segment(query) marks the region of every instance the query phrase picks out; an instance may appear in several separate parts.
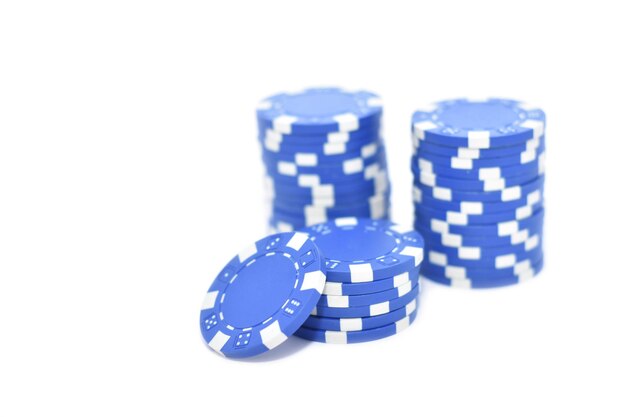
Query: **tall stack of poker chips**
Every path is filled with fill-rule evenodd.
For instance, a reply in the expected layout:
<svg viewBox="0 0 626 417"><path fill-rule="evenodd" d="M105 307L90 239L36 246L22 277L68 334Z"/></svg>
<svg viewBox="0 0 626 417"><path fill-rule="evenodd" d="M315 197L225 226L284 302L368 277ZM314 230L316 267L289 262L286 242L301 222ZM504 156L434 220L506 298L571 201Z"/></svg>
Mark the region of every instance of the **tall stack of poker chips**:
<svg viewBox="0 0 626 417"><path fill-rule="evenodd" d="M543 193L544 185L545 115L543 111L512 100L494 99L475 101L462 99L439 102L428 110L414 112L412 119L414 153L411 164L414 177L415 228L421 232L426 242L426 253L421 272L424 277L447 285L476 288L486 288L515 284L534 276L543 268L543 222L544 214Z"/></svg>
<svg viewBox="0 0 626 417"><path fill-rule="evenodd" d="M257 116L263 160L266 171L266 187L271 206L270 227L278 231L291 231L339 217L354 216L383 219L388 217L390 188L387 174L384 144L381 135L382 107L380 97L365 91L350 92L335 88L317 88L295 93L278 94L262 101L257 109Z"/></svg>
<svg viewBox="0 0 626 417"><path fill-rule="evenodd" d="M403 228L386 220L374 220L362 218L339 218L329 222L313 226L303 230L320 250L326 265L326 282L321 296L313 313L294 334L303 338L326 343L357 343L379 339L393 335L409 326L416 317L419 291L419 273L423 255L424 242L420 234L413 230Z"/></svg>

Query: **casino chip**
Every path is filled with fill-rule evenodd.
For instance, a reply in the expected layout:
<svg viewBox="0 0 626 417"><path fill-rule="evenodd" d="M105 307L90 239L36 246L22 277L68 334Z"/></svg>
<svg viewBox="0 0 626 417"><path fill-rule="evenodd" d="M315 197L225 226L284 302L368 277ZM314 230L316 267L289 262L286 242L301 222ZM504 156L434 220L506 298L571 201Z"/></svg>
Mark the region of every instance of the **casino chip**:
<svg viewBox="0 0 626 417"><path fill-rule="evenodd" d="M347 91L336 88L314 88L295 93L278 94L262 101L257 108L257 118L262 157L265 168L267 193L271 212L269 225L271 231L291 231L341 217L354 216L381 219L388 219L390 204L390 191L384 142L381 136L382 106L380 98L372 93L364 91Z"/></svg>
<svg viewBox="0 0 626 417"><path fill-rule="evenodd" d="M305 322L319 300L326 281L324 260L318 248L303 232L274 234L260 240L233 258L220 272L204 298L200 315L200 325L203 338L211 349L225 356L238 358L253 356L272 349L281 344Z"/></svg>
<svg viewBox="0 0 626 417"><path fill-rule="evenodd" d="M415 220L414 228L421 232L425 240L425 259L420 272L424 277L443 284L468 288L488 288L514 284L536 276L543 267L543 232L545 152L545 115L543 111L513 100L493 99L477 101L461 99L438 102L430 109L415 112L412 118L413 144L412 171L415 175L413 193Z"/></svg>

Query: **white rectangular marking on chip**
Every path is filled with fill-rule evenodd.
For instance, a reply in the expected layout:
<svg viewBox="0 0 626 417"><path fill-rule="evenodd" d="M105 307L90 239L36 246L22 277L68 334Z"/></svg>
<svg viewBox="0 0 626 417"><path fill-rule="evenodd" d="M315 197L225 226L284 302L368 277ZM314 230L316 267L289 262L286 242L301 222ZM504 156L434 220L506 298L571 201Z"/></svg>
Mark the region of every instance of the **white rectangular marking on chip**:
<svg viewBox="0 0 626 417"><path fill-rule="evenodd" d="M532 205L537 204L540 200L541 198L539 189L534 191L528 194L527 199L527 203L528 205Z"/></svg>
<svg viewBox="0 0 626 417"><path fill-rule="evenodd" d="M431 229L435 232L441 233L441 234L450 232L449 231L449 226L445 221L437 219L431 219Z"/></svg>
<svg viewBox="0 0 626 417"><path fill-rule="evenodd" d="M393 281L394 288L396 288L408 282L409 282L409 276L408 272L404 272L393 277Z"/></svg>
<svg viewBox="0 0 626 417"><path fill-rule="evenodd" d="M526 271L532 267L530 260L525 260L515 264L514 269L514 274L517 275Z"/></svg>
<svg viewBox="0 0 626 417"><path fill-rule="evenodd" d="M516 209L516 220L521 220L530 217L532 214L532 206L528 205L527 206L523 206Z"/></svg>
<svg viewBox="0 0 626 417"><path fill-rule="evenodd" d="M210 348L219 353L223 355L222 351L221 350L225 344L229 341L230 338L231 337L220 331L219 330L209 342L208 344Z"/></svg>
<svg viewBox="0 0 626 417"><path fill-rule="evenodd" d="M373 270L370 264L349 264L350 274L350 281L354 283L369 282L373 281Z"/></svg>
<svg viewBox="0 0 626 417"><path fill-rule="evenodd" d="M347 160L343 162L343 170L344 174L352 174L357 173L363 171L364 168L363 159L359 158L352 158L354 159Z"/></svg>
<svg viewBox="0 0 626 417"><path fill-rule="evenodd" d="M467 214L475 215L479 215L483 214L483 204L480 202L473 202L469 201L471 202L461 202L460 205L461 212Z"/></svg>
<svg viewBox="0 0 626 417"><path fill-rule="evenodd" d="M501 169L498 167L490 167L488 168L480 168L479 171L479 179L482 180L495 179L499 179L502 177L501 173Z"/></svg>
<svg viewBox="0 0 626 417"><path fill-rule="evenodd" d="M375 178L380 171L380 167L378 163L374 163L364 168L364 178L367 179L371 179Z"/></svg>
<svg viewBox="0 0 626 417"><path fill-rule="evenodd" d="M342 344L347 344L348 342L347 337L347 333L343 332L333 331L325 331L325 342L327 343Z"/></svg>
<svg viewBox="0 0 626 417"><path fill-rule="evenodd" d="M273 129L278 132L286 134L292 134L292 124L297 121L297 117L285 115L277 116L273 121Z"/></svg>
<svg viewBox="0 0 626 417"><path fill-rule="evenodd" d="M326 299L327 299L327 303L329 307L338 308L345 308L349 307L349 300L348 296L327 296Z"/></svg>
<svg viewBox="0 0 626 417"><path fill-rule="evenodd" d="M279 161L277 165L277 169L280 174L284 175L293 176L297 175L297 166L294 164L290 162L283 161Z"/></svg>
<svg viewBox="0 0 626 417"><path fill-rule="evenodd" d="M202 310L210 309L214 308L215 304L216 298L219 292L217 291L211 291L213 292L209 292L206 294L202 303Z"/></svg>
<svg viewBox="0 0 626 417"><path fill-rule="evenodd" d="M514 244L519 244L524 242L528 239L529 235L529 233L528 229L524 229L511 234L510 238L511 244L516 245Z"/></svg>
<svg viewBox="0 0 626 417"><path fill-rule="evenodd" d="M444 274L447 278L452 279L466 279L466 270L464 267L452 266L446 266L444 272Z"/></svg>
<svg viewBox="0 0 626 417"><path fill-rule="evenodd" d="M280 150L280 142L278 141L271 140L266 138L264 141L265 148L270 151L275 152L279 152Z"/></svg>
<svg viewBox="0 0 626 417"><path fill-rule="evenodd" d="M359 119L355 114L349 113L339 115L332 117L339 125L339 131L343 132L347 132L357 130L359 127Z"/></svg>
<svg viewBox="0 0 626 417"><path fill-rule="evenodd" d="M398 287L397 288L397 293L398 291L397 297L400 297L410 292L412 288L412 283L410 282L408 282Z"/></svg>
<svg viewBox="0 0 626 417"><path fill-rule="evenodd" d="M363 329L362 323L362 319L358 318L342 318L340 319L339 320L340 325L340 329L342 332L351 331L359 331Z"/></svg>
<svg viewBox="0 0 626 417"><path fill-rule="evenodd" d="M474 260L478 260L481 259L481 248L479 247L460 247L462 248L458 248L458 254L460 259Z"/></svg>
<svg viewBox="0 0 626 417"><path fill-rule="evenodd" d="M296 251L300 250L300 249L308 239L308 235L304 233L297 232L293 234L293 235L286 245L286 246L295 250Z"/></svg>
<svg viewBox="0 0 626 417"><path fill-rule="evenodd" d="M413 257L414 259L414 264L416 267L421 264L421 263L423 259L423 248L416 247L412 246L406 246L403 250L399 252L401 255Z"/></svg>
<svg viewBox="0 0 626 417"><path fill-rule="evenodd" d="M409 317L406 317L400 320L395 323L396 331L396 333L400 332L400 331L404 330L409 327L410 323Z"/></svg>
<svg viewBox="0 0 626 417"><path fill-rule="evenodd" d="M331 144L344 144L349 141L350 137L350 135L346 132L332 132L327 134L327 142Z"/></svg>
<svg viewBox="0 0 626 417"><path fill-rule="evenodd" d="M413 197L414 201L422 203L422 193L420 189L414 186L413 189Z"/></svg>
<svg viewBox="0 0 626 417"><path fill-rule="evenodd" d="M346 147L345 143L328 143L324 144L324 149L323 151L325 155L335 155L342 154L346 152Z"/></svg>
<svg viewBox="0 0 626 417"><path fill-rule="evenodd" d="M530 251L538 247L539 245L539 235L534 235L528 239L525 243L525 249L526 251Z"/></svg>
<svg viewBox="0 0 626 417"><path fill-rule="evenodd" d="M370 316L375 316L388 313L390 310L389 305L389 301L385 301L380 303L371 305L370 308Z"/></svg>
<svg viewBox="0 0 626 417"><path fill-rule="evenodd" d="M490 147L490 135L489 131L468 131L468 147L471 148L485 149Z"/></svg>
<svg viewBox="0 0 626 417"><path fill-rule="evenodd" d="M471 281L468 279L455 279L451 280L451 286L457 288L470 289L471 287Z"/></svg>
<svg viewBox="0 0 626 417"><path fill-rule="evenodd" d="M457 248L462 246L462 236L457 234L453 234L443 233L441 236L441 240L443 245L449 247L457 247Z"/></svg>
<svg viewBox="0 0 626 417"><path fill-rule="evenodd" d="M467 159L478 159L480 156L480 152L478 149L464 148L458 148L457 154L458 158Z"/></svg>
<svg viewBox="0 0 626 417"><path fill-rule="evenodd" d="M452 157L450 161L450 164L451 168L458 169L473 169L473 160L454 157Z"/></svg>
<svg viewBox="0 0 626 417"><path fill-rule="evenodd" d="M423 171L425 171L431 173L433 172L433 166L432 162L429 161L422 158L419 158L418 161L418 168Z"/></svg>
<svg viewBox="0 0 626 417"><path fill-rule="evenodd" d="M271 350L285 341L287 337L282 331L278 321L274 321L274 322L259 332L263 343L267 348Z"/></svg>
<svg viewBox="0 0 626 417"><path fill-rule="evenodd" d="M335 222L336 226L341 227L351 226L355 226L359 223L358 222L357 218L353 217L341 217L343 218L339 218L335 219Z"/></svg>
<svg viewBox="0 0 626 417"><path fill-rule="evenodd" d="M498 236L508 236L519 231L519 223L516 221L511 221L507 222L503 222L498 224Z"/></svg>
<svg viewBox="0 0 626 417"><path fill-rule="evenodd" d="M504 190L506 187L506 183L504 179L502 178L498 178L500 179L489 179L484 181L484 188L483 186L484 191L493 191Z"/></svg>
<svg viewBox="0 0 626 417"><path fill-rule="evenodd" d="M405 312L407 316L408 315L412 313L416 310L417 306L417 304L416 300L412 300L410 303L409 302L405 308Z"/></svg>
<svg viewBox="0 0 626 417"><path fill-rule="evenodd" d="M257 253L257 249L255 245L254 244L245 248L241 251L239 252L238 256L239 262L243 264L245 260L249 259L252 256Z"/></svg>
<svg viewBox="0 0 626 417"><path fill-rule="evenodd" d="M403 224L395 224L390 227L393 231L402 234L414 231L413 230L413 228Z"/></svg>
<svg viewBox="0 0 626 417"><path fill-rule="evenodd" d="M521 164L525 164L534 161L537 157L535 149L531 149L525 151L520 154L520 162Z"/></svg>
<svg viewBox="0 0 626 417"><path fill-rule="evenodd" d="M544 124L542 121L529 119L520 124L523 127L525 127L533 130L533 138L537 138L543 135L544 133Z"/></svg>
<svg viewBox="0 0 626 417"><path fill-rule="evenodd" d="M414 124L413 126L416 134L419 139L422 140L424 139L424 133L428 130L437 128L437 125L430 121L422 121Z"/></svg>
<svg viewBox="0 0 626 417"><path fill-rule="evenodd" d="M447 188L439 187L434 187L433 190L433 197L441 200L450 201L452 200L452 190Z"/></svg>
<svg viewBox="0 0 626 417"><path fill-rule="evenodd" d="M319 176L310 174L304 174L298 176L298 185L304 187L311 187L320 185L320 181Z"/></svg>
<svg viewBox="0 0 626 417"><path fill-rule="evenodd" d="M342 283L330 282L326 281L323 291L323 294L328 295L343 295L342 290Z"/></svg>
<svg viewBox="0 0 626 417"><path fill-rule="evenodd" d="M318 185L314 187L312 187L312 194L313 198L318 199L330 199L330 198L334 199L334 188L332 184L325 184L321 185Z"/></svg>
<svg viewBox="0 0 626 417"><path fill-rule="evenodd" d="M468 217L466 214L458 212L447 212L446 215L446 219L447 223L455 225L467 225L468 223Z"/></svg>
<svg viewBox="0 0 626 417"><path fill-rule="evenodd" d="M317 155L313 153L296 153L295 157L295 161L297 165L310 167L317 166L318 160Z"/></svg>
<svg viewBox="0 0 626 417"><path fill-rule="evenodd" d="M436 265L441 266L446 266L447 264L447 258L445 254L433 251L429 251L429 262Z"/></svg>
<svg viewBox="0 0 626 417"><path fill-rule="evenodd" d="M495 260L495 268L500 269L514 267L516 262L516 258L515 254L509 254L505 255L501 255L496 257Z"/></svg>
<svg viewBox="0 0 626 417"><path fill-rule="evenodd" d="M376 143L372 143L363 147L361 150L361 155L363 158L367 158L371 157L375 155L377 150L377 145Z"/></svg>
<svg viewBox="0 0 626 417"><path fill-rule="evenodd" d="M325 284L326 278L325 274L322 271L318 270L317 271L313 271L305 273L303 279L301 289L302 291L312 289L318 292L318 293L322 293Z"/></svg>
<svg viewBox="0 0 626 417"><path fill-rule="evenodd" d="M506 189L502 190L501 197L502 201L511 201L520 199L522 194L522 191L520 186L514 186L509 188L504 188Z"/></svg>

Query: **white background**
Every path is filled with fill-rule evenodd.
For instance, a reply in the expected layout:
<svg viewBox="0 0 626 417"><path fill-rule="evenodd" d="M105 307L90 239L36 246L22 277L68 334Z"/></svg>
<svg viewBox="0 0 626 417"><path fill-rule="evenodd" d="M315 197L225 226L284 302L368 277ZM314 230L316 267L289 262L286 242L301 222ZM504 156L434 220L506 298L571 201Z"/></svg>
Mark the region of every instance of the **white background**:
<svg viewBox="0 0 626 417"><path fill-rule="evenodd" d="M614 2L481 2L302 2L165 2L161 1L39 2L19 1L0 5L0 415L242 415L259 413L311 415L540 415L579 412L585 415L624 415L625 342L624 201L625 104L624 21ZM393 220L411 224L409 115L419 103L454 97L499 96L521 99L541 106L548 114L546 269L539 280L515 287L490 291L466 291L425 283L418 320L402 334L379 342L344 346L309 343L296 339L253 361L229 361L210 352L202 342L198 326L199 305L215 274L239 250L265 233L260 159L254 112L257 101L278 91L328 85L369 89L385 98L385 128L393 186Z"/></svg>

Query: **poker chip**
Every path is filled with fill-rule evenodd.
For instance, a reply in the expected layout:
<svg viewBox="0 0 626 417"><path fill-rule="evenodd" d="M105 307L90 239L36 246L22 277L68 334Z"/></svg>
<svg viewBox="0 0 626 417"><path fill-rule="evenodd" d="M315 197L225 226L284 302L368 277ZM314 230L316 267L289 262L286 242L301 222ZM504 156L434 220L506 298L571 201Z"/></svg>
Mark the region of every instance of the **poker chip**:
<svg viewBox="0 0 626 417"><path fill-rule="evenodd" d="M258 134L265 171L266 194L271 204L269 224L270 230L295 230L341 217L352 216L380 219L388 218L390 191L384 142L381 135L382 115L382 103L377 95L364 91L348 91L337 88L315 88L293 93L278 94L262 101L257 109Z"/></svg>
<svg viewBox="0 0 626 417"><path fill-rule="evenodd" d="M338 308L334 307L322 306L318 304L311 314L315 316L320 316L334 318L358 318L375 316L388 313L392 311L400 308L415 300L419 293L420 288L418 283L412 290L400 297L370 305Z"/></svg>
<svg viewBox="0 0 626 417"><path fill-rule="evenodd" d="M327 280L323 293L325 295L346 296L368 294L380 292L400 287L410 281L415 281L418 277L419 268L416 268L411 271L401 273L389 278L363 283L355 283L333 282Z"/></svg>
<svg viewBox="0 0 626 417"><path fill-rule="evenodd" d="M424 242L420 234L411 229L403 227L386 220L378 220L350 217L346 217L322 224L316 225L303 230L316 244L325 256L327 275L330 282L343 282L360 283L383 279L411 270L419 266L423 258Z"/></svg>
<svg viewBox="0 0 626 417"><path fill-rule="evenodd" d="M306 234L297 232L271 235L258 241L234 257L220 272L205 296L200 313L200 324L202 336L210 348L220 354L230 357L249 357L271 350L282 343L304 323L318 302L325 284L325 263L319 250Z"/></svg>
<svg viewBox="0 0 626 417"><path fill-rule="evenodd" d="M460 99L440 102L428 109L414 112L412 119L413 155L411 159L411 169L414 175L413 190L415 229L421 233L425 241L425 258L420 272L423 277L446 285L468 288L486 288L517 284L539 273L543 266L543 244L545 153L545 115L543 111L514 100L497 99L477 100Z"/></svg>
<svg viewBox="0 0 626 417"><path fill-rule="evenodd" d="M359 343L377 340L394 335L407 328L416 318L417 312L416 311L394 323L375 328L358 331L350 331L344 332L340 331L322 330L308 328L303 326L294 335L305 339L323 343L344 344Z"/></svg>
<svg viewBox="0 0 626 417"><path fill-rule="evenodd" d="M318 306L339 308L344 308L360 306L366 306L380 303L392 300L401 297L410 292L410 290L416 286L419 279L415 278L395 288L374 293L358 295L322 295L318 303Z"/></svg>

